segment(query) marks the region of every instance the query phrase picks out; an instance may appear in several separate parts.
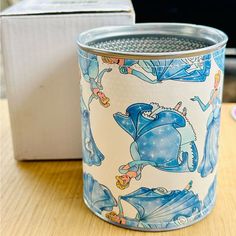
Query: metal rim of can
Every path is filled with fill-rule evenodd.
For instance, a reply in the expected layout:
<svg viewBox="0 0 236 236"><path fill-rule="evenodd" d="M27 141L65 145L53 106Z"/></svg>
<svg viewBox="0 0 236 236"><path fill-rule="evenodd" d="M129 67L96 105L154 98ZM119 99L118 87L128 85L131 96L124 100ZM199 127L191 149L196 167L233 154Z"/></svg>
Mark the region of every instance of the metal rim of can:
<svg viewBox="0 0 236 236"><path fill-rule="evenodd" d="M143 23L141 24L137 24L125 26L110 26L95 28L81 33L77 39L77 43L80 48L85 51L99 56L104 56L120 58L141 59L168 59L177 58L192 57L206 54L218 50L222 48L227 44L228 38L226 34L222 31L215 28L201 25L180 23ZM212 45L205 47L197 49L190 50L169 52L151 53L127 52L103 49L87 45L93 41L100 40L112 37L126 36L145 35L149 34L156 35L162 35L179 36L190 37L201 40L207 40L212 42Z"/></svg>

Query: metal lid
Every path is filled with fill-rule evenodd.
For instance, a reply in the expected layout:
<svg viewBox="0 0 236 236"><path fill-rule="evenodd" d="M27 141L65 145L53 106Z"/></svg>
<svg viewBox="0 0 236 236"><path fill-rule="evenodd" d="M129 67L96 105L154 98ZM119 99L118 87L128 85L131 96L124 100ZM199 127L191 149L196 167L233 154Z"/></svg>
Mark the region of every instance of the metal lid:
<svg viewBox="0 0 236 236"><path fill-rule="evenodd" d="M199 25L172 23L150 23L146 24L137 24L129 26L113 26L97 28L81 33L77 41L80 48L90 53L102 56L117 57L117 58L148 59L155 59L183 57L189 57L206 54L221 48L224 47L228 39L225 33L214 28Z"/></svg>

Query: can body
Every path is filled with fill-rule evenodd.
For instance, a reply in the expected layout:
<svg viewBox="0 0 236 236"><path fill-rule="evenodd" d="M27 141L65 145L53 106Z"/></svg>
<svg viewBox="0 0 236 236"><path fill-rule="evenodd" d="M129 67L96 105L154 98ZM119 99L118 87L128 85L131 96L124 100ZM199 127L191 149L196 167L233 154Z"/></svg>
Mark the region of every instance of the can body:
<svg viewBox="0 0 236 236"><path fill-rule="evenodd" d="M123 227L140 230L153 231L171 230L190 225L204 218L212 210L215 200L216 174L218 155L218 141L223 80L224 60L224 47L216 51L193 57L189 57L169 59L152 59L148 60L102 56L79 50L79 61L81 72L81 100L84 194L85 203L96 215L109 222Z"/></svg>

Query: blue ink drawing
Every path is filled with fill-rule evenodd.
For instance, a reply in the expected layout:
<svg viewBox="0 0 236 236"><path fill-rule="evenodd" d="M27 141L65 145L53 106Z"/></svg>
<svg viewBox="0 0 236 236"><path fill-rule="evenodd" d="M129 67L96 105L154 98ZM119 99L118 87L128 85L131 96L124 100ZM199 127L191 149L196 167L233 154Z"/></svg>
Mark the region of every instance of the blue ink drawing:
<svg viewBox="0 0 236 236"><path fill-rule="evenodd" d="M216 176L215 176L208 190L208 192L206 196L203 201L203 210L208 208L215 202L215 198L216 184L217 180Z"/></svg>
<svg viewBox="0 0 236 236"><path fill-rule="evenodd" d="M214 52L213 55L213 57L217 65L222 72L224 71L224 65L225 55L224 57L225 52L225 48L223 48L219 50Z"/></svg>
<svg viewBox="0 0 236 236"><path fill-rule="evenodd" d="M135 191L129 194L119 197L118 200L119 214L113 211L106 214L107 218L116 223L126 225L130 227L140 228L157 229L168 229L175 228L181 225L190 224L192 220L194 220L196 215L198 215L201 209L201 202L199 199L197 194L190 190L192 186L192 181L190 181L188 185L182 190L177 190L169 191L162 187L152 189L148 188L142 187ZM125 213L122 204L122 200L132 205L136 209L137 213L136 218L130 218L125 216Z"/></svg>
<svg viewBox="0 0 236 236"><path fill-rule="evenodd" d="M102 57L103 62L107 64L116 64L119 66L119 70L121 74L130 74L144 81L149 83L154 84L167 80L171 80L187 82L204 82L209 74L211 66L211 55L207 53L207 55L196 57L180 59L152 60L136 60L116 58ZM156 79L152 79L147 76L146 73L153 75ZM140 68L144 72L138 70L134 68Z"/></svg>
<svg viewBox="0 0 236 236"><path fill-rule="evenodd" d="M84 184L84 198L90 209L100 214L104 211L112 211L114 206L117 206L117 203L110 190L105 186L101 184L93 178L90 174L86 173L83 174Z"/></svg>
<svg viewBox="0 0 236 236"><path fill-rule="evenodd" d="M81 71L83 75L83 79L90 84L91 95L88 101L88 107L90 107L91 102L95 99L99 99L100 104L106 108L110 106L110 102L109 104L110 99L105 95L103 91L102 80L103 77L106 72L110 72L112 70L111 68L103 69L100 73L99 70L99 63L96 55L90 54L82 50L79 51L80 59L79 57L80 67Z"/></svg>
<svg viewBox="0 0 236 236"><path fill-rule="evenodd" d="M186 116L188 110L184 107L182 111L179 111L182 104L180 101L174 108L167 108L159 106L159 104L155 103L148 104L144 103L136 103L128 107L125 114L118 112L113 115L115 120L121 128L129 134L134 140L130 146L130 153L133 161L119 167L119 172L123 175L119 176L116 176L117 184L117 188L124 189L128 187L131 180L132 179L140 180L142 171L144 167L149 165L163 171L172 172L192 172L196 170L198 163L198 152L195 143L196 137L192 126Z"/></svg>
<svg viewBox="0 0 236 236"><path fill-rule="evenodd" d="M82 143L83 159L84 163L88 164L90 166L94 165L99 166L104 159L104 156L98 148L93 137L93 136L90 124L90 113L86 107L86 106L82 97L81 95L80 104L81 108L82 128Z"/></svg>
<svg viewBox="0 0 236 236"><path fill-rule="evenodd" d="M204 112L209 109L208 108L212 107L212 110L208 118L206 128L206 133L204 151L203 158L200 165L199 164L198 172L202 175L200 176L205 177L207 176L214 171L214 169L217 163L218 157L218 141L220 122L221 97L220 92L219 86L220 80L220 70L215 76L214 88L211 93L209 101L205 104L202 101L199 97L200 96L195 96L190 100L195 101L199 104L199 105L202 111Z"/></svg>

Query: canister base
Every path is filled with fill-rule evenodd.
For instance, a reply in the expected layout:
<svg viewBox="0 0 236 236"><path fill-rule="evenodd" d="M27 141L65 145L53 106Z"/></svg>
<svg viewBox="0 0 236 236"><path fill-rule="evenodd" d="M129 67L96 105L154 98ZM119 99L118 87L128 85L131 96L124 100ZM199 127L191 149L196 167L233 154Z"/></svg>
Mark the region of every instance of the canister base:
<svg viewBox="0 0 236 236"><path fill-rule="evenodd" d="M192 225L202 220L208 216L211 212L214 207L215 203L215 198L212 202L207 208L204 208L200 213L199 211L199 216L198 218L196 214L197 219L191 221L187 223L179 225L176 225L176 227L160 228L145 228L129 226L123 224L119 224L112 221L108 219L102 215L97 213L92 210L86 200L84 198L84 202L85 204L91 212L100 218L109 223L119 227L133 230L140 231L144 231L146 232L150 231L155 232L166 231L170 231L179 229L187 227Z"/></svg>

